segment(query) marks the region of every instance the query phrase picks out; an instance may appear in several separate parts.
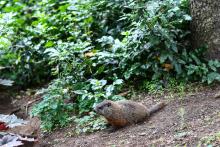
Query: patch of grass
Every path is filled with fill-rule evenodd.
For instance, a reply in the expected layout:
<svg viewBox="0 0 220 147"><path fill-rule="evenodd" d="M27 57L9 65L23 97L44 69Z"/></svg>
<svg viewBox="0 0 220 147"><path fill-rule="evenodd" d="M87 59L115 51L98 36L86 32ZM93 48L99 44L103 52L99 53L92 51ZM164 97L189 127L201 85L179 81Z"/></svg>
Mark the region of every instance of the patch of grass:
<svg viewBox="0 0 220 147"><path fill-rule="evenodd" d="M143 84L143 89L145 90L150 94L159 94L163 93L164 89L161 82L157 81L144 81Z"/></svg>
<svg viewBox="0 0 220 147"><path fill-rule="evenodd" d="M142 87L142 89L147 91L149 94L162 96L163 94L168 99L175 99L173 98L183 99L183 98L186 94L186 92L190 92L193 91L192 84L190 83L188 83L174 79L170 79L166 81L144 81Z"/></svg>
<svg viewBox="0 0 220 147"><path fill-rule="evenodd" d="M204 145L208 147L212 147L218 145L219 145L220 141L220 132L215 133L208 136L206 136L200 139L200 143L196 146L198 147L202 147Z"/></svg>

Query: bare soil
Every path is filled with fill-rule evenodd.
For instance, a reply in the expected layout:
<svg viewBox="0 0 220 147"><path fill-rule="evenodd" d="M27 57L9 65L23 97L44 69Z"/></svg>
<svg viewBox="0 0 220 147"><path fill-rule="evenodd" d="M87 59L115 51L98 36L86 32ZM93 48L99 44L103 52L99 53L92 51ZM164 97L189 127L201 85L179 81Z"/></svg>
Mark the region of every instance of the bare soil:
<svg viewBox="0 0 220 147"><path fill-rule="evenodd" d="M159 97L153 96L149 96L144 94L140 94L136 97L138 98L142 97L140 101L149 106L149 107L159 101L163 100L167 102L167 106L162 110L151 117L147 120L140 124L132 125L116 131L117 132L109 133L105 130L90 134L77 136L73 137L68 137L67 133L69 133L74 129L70 127L65 129L61 129L54 132L42 140L50 146L59 147L109 147L115 147L154 146L184 146L182 145L191 146L204 146L209 143L210 139L213 146L220 146L220 136L215 137L213 138L212 136L220 132L220 98L217 99L213 97L216 93L220 91L220 86L216 86L215 88L202 88L196 92L190 92L185 95L186 96L180 97L168 95ZM208 139L204 139L205 136Z"/></svg>
<svg viewBox="0 0 220 147"><path fill-rule="evenodd" d="M153 146L169 147L178 146L183 146L185 145L191 147L198 146L207 146L209 143L216 147L220 146L220 98L214 98L214 95L220 91L220 86L215 86L213 87L200 87L199 90L188 92L181 95L168 93L161 96L149 95L142 93L132 97L136 99L135 100L143 103L150 107L160 101L164 101L168 104L165 108L158 112L142 123L125 127L112 133L109 133L105 130L89 134L76 135L71 137L69 134L73 135L74 125L59 129L41 138L41 145L60 147L132 147L136 146L140 147ZM20 105L26 105L27 102L33 101L33 97L24 95L16 98L11 98L6 94L1 93L0 98L1 99L0 106L0 113L10 114L12 110ZM17 115L26 119L25 110L16 113ZM219 132L219 136L215 134ZM11 103L16 104L16 106L11 104Z"/></svg>

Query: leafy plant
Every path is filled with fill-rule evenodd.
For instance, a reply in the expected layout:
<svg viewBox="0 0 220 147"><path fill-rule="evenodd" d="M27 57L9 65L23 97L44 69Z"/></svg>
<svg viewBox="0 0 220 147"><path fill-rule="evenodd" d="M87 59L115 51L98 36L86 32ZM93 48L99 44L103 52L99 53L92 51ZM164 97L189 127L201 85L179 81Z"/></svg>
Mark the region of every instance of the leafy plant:
<svg viewBox="0 0 220 147"><path fill-rule="evenodd" d="M220 132L216 132L216 133L206 136L200 139L200 144L198 146L204 145L207 146L214 146L219 143L220 136Z"/></svg>
<svg viewBox="0 0 220 147"><path fill-rule="evenodd" d="M209 84L213 83L213 81L218 80L216 81L220 81L220 75L217 70L220 66L220 62L216 60L211 60L206 64L207 63L203 63L199 62L197 65L191 64L186 67L188 71L187 74L189 76L194 77L194 79L202 78L201 79L202 82L207 82Z"/></svg>
<svg viewBox="0 0 220 147"><path fill-rule="evenodd" d="M158 92L163 90L163 86L162 83L161 83L157 81L144 81L143 85L143 89L146 90L147 90L148 93L153 94L158 93Z"/></svg>
<svg viewBox="0 0 220 147"><path fill-rule="evenodd" d="M99 117L97 118L96 114L92 113L89 113L91 114L78 118L77 117L74 121L76 124L76 128L75 132L78 134L92 132L99 130L105 129L106 127L106 123L104 119L104 118Z"/></svg>
<svg viewBox="0 0 220 147"><path fill-rule="evenodd" d="M122 85L122 80L118 79L111 84L109 85L107 85L107 81L105 80L90 79L88 80L89 84L85 83L85 87L84 87L80 90L78 90L74 91L74 93L79 95L77 101L78 105L77 105L80 114L91 111L94 105L101 101L105 99L109 99L116 100L122 99L122 97L113 94L116 93L117 87L118 89L121 83Z"/></svg>
<svg viewBox="0 0 220 147"><path fill-rule="evenodd" d="M87 122L97 117L89 114L95 104L105 99L117 100L123 98L117 95L122 88L128 85L143 83L141 81L145 81L144 88L153 93L162 88L171 85L176 83L171 80L187 82L188 81L200 81L210 83L218 81L220 77L218 71L220 65L218 61L208 61L204 58L205 48L192 49L189 40L190 36L189 25L191 18L189 14L189 0L148 0L144 1L130 0L114 0L110 1L106 0L68 0L58 1L54 0L26 1L19 1L15 0L11 1L2 0L0 3L0 67L6 67L0 74L0 78L12 79L18 85L24 85L40 83L53 78L48 88L42 90L43 101L36 105L33 110L33 115L38 115L42 121L42 127L49 131L58 126L63 126L71 120L72 110L77 117L76 121L85 124L96 125L100 122L92 123ZM67 103L66 99L73 99L72 103ZM96 130L97 127L93 128L90 127L85 130ZM78 118L85 118L80 122Z"/></svg>
<svg viewBox="0 0 220 147"><path fill-rule="evenodd" d="M49 131L58 126L64 126L71 120L69 116L73 109L73 104L69 103L65 103L64 99L69 99L72 97L71 96L68 92L68 87L63 83L66 83L60 80L56 80L46 89L44 89L40 92L37 94L44 94L43 97L43 101L42 101L37 105L33 108L32 113L34 116L38 115L42 121L42 129L46 131Z"/></svg>
<svg viewBox="0 0 220 147"><path fill-rule="evenodd" d="M109 98L113 100L118 100L123 98L117 95L113 94L115 90L121 86L119 85L123 83L119 79L115 81L110 85L105 85L107 84L105 80L100 80L92 79L88 80L88 83L75 83L75 88L80 88L80 90L74 90L72 93L71 91L73 87L66 82L59 79L54 81L47 89L43 89L37 93L43 95L43 100L37 105L33 108L32 113L34 116L38 115L42 121L42 130L49 131L59 126L63 126L72 120L71 115L72 110L79 110L78 114L82 115L80 116L86 115L89 113L95 104L106 98ZM78 125L85 125L85 121L97 117L93 115L85 116L82 118L86 118ZM79 95L75 100L74 99L75 103L65 103L66 100L71 99L74 95L71 96L71 93ZM95 120L90 122L88 127L91 127L91 124L101 123L99 120L95 121ZM96 130L99 126L94 127L90 130ZM79 121L77 118L75 121ZM80 129L83 126L79 126Z"/></svg>

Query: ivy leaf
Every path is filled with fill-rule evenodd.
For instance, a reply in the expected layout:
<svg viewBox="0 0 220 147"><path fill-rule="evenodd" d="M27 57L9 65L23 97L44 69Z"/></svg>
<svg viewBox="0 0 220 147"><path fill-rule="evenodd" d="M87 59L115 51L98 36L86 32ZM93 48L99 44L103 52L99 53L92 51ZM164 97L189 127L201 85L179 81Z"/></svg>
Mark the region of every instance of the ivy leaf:
<svg viewBox="0 0 220 147"><path fill-rule="evenodd" d="M109 85L108 87L107 85L106 92L106 97L108 97L112 95L114 90L114 85Z"/></svg>
<svg viewBox="0 0 220 147"><path fill-rule="evenodd" d="M211 72L213 73L209 73L207 76L207 80L208 84L210 84L215 80L220 81L220 74L215 72Z"/></svg>
<svg viewBox="0 0 220 147"><path fill-rule="evenodd" d="M218 69L220 66L220 62L217 60L210 60L208 63L209 67L214 71L216 72L217 71L217 67Z"/></svg>

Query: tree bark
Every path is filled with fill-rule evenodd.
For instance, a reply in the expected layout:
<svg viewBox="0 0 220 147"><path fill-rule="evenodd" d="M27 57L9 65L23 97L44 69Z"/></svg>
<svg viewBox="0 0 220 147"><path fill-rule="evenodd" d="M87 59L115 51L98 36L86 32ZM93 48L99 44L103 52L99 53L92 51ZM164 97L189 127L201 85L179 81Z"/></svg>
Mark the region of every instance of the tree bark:
<svg viewBox="0 0 220 147"><path fill-rule="evenodd" d="M202 45L207 44L208 46L208 51L207 58L212 59L220 59L220 1L218 0L190 0L191 13L192 17L191 29L192 31L192 41L194 48L200 47Z"/></svg>

